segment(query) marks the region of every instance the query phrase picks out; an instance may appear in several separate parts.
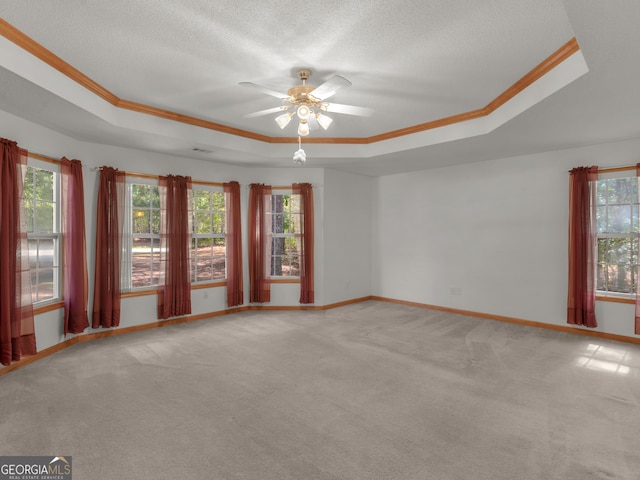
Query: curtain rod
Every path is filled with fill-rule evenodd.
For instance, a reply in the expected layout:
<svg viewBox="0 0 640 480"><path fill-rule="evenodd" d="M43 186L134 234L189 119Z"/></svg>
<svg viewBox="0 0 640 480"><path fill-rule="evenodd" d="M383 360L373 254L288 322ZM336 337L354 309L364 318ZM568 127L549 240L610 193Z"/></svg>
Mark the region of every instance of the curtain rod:
<svg viewBox="0 0 640 480"><path fill-rule="evenodd" d="M160 175L141 173L136 172L124 171L125 175L134 177L152 179L158 180L160 177ZM221 182L216 182L196 180L192 180L192 184L212 186L216 186L223 187L225 183ZM102 169L102 167L95 167L90 169L92 171L98 171Z"/></svg>
<svg viewBox="0 0 640 480"><path fill-rule="evenodd" d="M59 159L55 159L55 158L36 153L28 151L28 148L27 151L27 156L35 159L47 162L56 164L60 164L61 163Z"/></svg>
<svg viewBox="0 0 640 480"><path fill-rule="evenodd" d="M622 166L612 167L603 168L595 167L598 168L598 173L610 173L624 171L635 171L637 167L635 166L637 165L630 165L626 166ZM571 174L571 170L567 172Z"/></svg>
<svg viewBox="0 0 640 480"><path fill-rule="evenodd" d="M603 168L603 169L598 168L598 173L607 173L623 171L632 171L636 170L637 167L634 165L630 166L626 166L614 167Z"/></svg>

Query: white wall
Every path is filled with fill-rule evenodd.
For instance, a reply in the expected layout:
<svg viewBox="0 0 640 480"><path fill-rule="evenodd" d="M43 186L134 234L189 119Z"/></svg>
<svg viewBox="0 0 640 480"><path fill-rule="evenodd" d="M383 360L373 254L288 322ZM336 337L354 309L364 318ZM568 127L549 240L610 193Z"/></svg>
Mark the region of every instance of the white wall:
<svg viewBox="0 0 640 480"><path fill-rule="evenodd" d="M631 165L640 161L640 139L489 161L379 178L375 187L373 269L373 294L385 297L566 326L568 187L568 171L575 166L597 165L601 167ZM633 306L598 301L596 309L600 331L633 337Z"/></svg>
<svg viewBox="0 0 640 480"><path fill-rule="evenodd" d="M326 255L323 263L324 269L324 304L331 304L371 295L371 258L372 192L373 178L339 172L332 170L326 170L324 183L325 211L323 233Z"/></svg>

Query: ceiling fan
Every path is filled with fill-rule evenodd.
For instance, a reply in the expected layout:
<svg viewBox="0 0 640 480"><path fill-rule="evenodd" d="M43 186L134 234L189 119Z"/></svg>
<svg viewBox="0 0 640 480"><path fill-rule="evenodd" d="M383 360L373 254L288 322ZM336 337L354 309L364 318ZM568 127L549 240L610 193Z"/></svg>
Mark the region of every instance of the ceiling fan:
<svg viewBox="0 0 640 480"><path fill-rule="evenodd" d="M299 118L298 136L306 136L319 125L326 130L333 122L332 118L323 113L328 112L368 117L373 114L374 110L369 108L326 102L326 100L332 96L341 88L352 85L350 81L339 75L334 75L318 87L311 86L306 83L312 73L310 69L301 69L296 72L302 83L289 89L286 94L275 91L250 82L241 82L240 85L256 88L262 92L282 100L284 105L244 115L245 118L253 118L274 113L284 112L274 119L282 130L288 125L295 114Z"/></svg>

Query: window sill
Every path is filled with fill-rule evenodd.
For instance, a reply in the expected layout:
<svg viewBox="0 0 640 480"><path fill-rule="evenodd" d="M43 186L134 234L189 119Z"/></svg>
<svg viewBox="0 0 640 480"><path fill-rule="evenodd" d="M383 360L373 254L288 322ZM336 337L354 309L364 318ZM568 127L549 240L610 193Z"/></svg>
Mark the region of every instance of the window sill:
<svg viewBox="0 0 640 480"><path fill-rule="evenodd" d="M44 313L62 308L64 308L64 300L59 300L40 306L33 306L33 314L36 315Z"/></svg>
<svg viewBox="0 0 640 480"><path fill-rule="evenodd" d="M152 288L154 289L139 290L126 292L122 292L121 294L121 298L131 298L141 296L152 295L157 294L157 288Z"/></svg>
<svg viewBox="0 0 640 480"><path fill-rule="evenodd" d="M158 290L157 288L150 288L152 289L139 290L126 292L121 294L121 298L126 298L142 296L151 295L157 294ZM220 287L226 286L227 284L226 280L216 282L209 282L205 283L191 284L191 290Z"/></svg>
<svg viewBox="0 0 640 480"><path fill-rule="evenodd" d="M267 280L271 283L282 283L284 284L289 283L294 284L296 283L300 283L300 279L299 277L291 278L286 278L281 277L277 278L271 278Z"/></svg>
<svg viewBox="0 0 640 480"><path fill-rule="evenodd" d="M220 280L222 281L211 282L207 282L191 284L191 290L219 287L226 286L227 284L226 280Z"/></svg>
<svg viewBox="0 0 640 480"><path fill-rule="evenodd" d="M619 303L631 304L635 304L635 298L618 296L614 296L596 295L596 301L601 301Z"/></svg>

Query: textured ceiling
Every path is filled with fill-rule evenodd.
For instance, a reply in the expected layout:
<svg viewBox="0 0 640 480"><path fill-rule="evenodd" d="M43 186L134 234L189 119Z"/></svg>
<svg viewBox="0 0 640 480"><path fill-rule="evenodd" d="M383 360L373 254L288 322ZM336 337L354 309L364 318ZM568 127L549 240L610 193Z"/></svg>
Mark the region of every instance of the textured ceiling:
<svg viewBox="0 0 640 480"><path fill-rule="evenodd" d="M638 57L636 25L640 12L637 1L602 2L594 0L491 0L318 2L312 5L280 0L253 1L165 0L48 0L1 1L1 18L118 98L273 138L296 136L293 124L281 131L270 116L247 119L242 115L279 105L279 100L238 84L246 80L283 93L298 82L294 71L305 66L314 72L309 84L318 85L337 73L349 79L353 86L341 90L330 100L376 109L373 117L365 118L336 114L329 131L312 131L312 138L366 138L485 107L575 36L580 46L579 57L556 68L500 114L481 122L464 122L447 131L411 134L373 145L307 144L308 164L378 175L575 145L595 140L638 135L637 95L616 72L626 68L637 80L638 66L629 66L626 50ZM80 139L245 165L289 166L294 145L264 142L115 108L58 72L2 37L0 47L11 55L0 56L0 108ZM586 136L587 130L598 128L600 112L611 110L616 122L604 129L611 133ZM570 122L566 136L548 125L559 113ZM610 92L612 83L624 84L627 100L620 91ZM617 117L627 118L627 123L617 129ZM588 110L592 118L571 113ZM196 147L212 152L206 154L191 151Z"/></svg>

